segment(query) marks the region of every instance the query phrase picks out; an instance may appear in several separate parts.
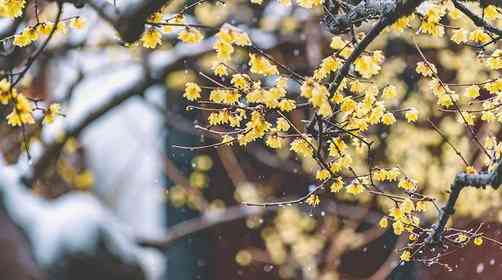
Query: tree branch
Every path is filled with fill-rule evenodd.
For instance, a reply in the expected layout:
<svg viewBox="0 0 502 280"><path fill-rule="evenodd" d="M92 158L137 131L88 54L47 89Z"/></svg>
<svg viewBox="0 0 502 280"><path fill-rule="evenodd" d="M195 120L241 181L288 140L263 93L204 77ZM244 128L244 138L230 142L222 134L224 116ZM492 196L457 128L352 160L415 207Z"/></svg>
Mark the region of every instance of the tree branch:
<svg viewBox="0 0 502 280"><path fill-rule="evenodd" d="M56 141L50 144L49 145L41 156L34 165L32 174L23 176L23 183L28 186L32 186L34 182L44 174L53 164L57 159L66 142L67 139L78 136L81 132L96 120L124 102L133 96L141 94L150 86L153 84L153 80L146 80L117 95L112 98L107 102L90 113L78 123L74 126L66 129L65 132L64 139L60 141Z"/></svg>
<svg viewBox="0 0 502 280"><path fill-rule="evenodd" d="M333 22L328 22L328 27L334 34L342 30L346 30L346 24L349 23L351 25L366 18L374 17L376 14L380 13L381 17L377 23L363 39L359 42L350 56L345 62L340 70L330 84L329 89L330 93L335 93L343 80L348 74L351 66L354 62L362 53L371 42L388 26L392 24L401 17L409 15L424 0L409 0L405 1L393 0L366 0L355 6L353 10L345 15L337 16L333 17Z"/></svg>
<svg viewBox="0 0 502 280"><path fill-rule="evenodd" d="M479 27L482 27L488 31L499 36L499 37L502 36L502 30L499 29L487 22L482 18L475 14L471 11L463 4L461 3L457 0L452 0L453 3L455 7L468 17L469 17L474 24Z"/></svg>
<svg viewBox="0 0 502 280"><path fill-rule="evenodd" d="M454 214L455 210L454 207L461 192L465 187L484 188L490 186L497 190L502 183L502 161L499 161L492 172L481 172L473 175L464 173L464 172L457 174L451 186L450 193L446 204L442 209L438 223L433 226L434 231L428 241L428 242L437 244L442 240L442 236L445 230L446 225L450 217Z"/></svg>

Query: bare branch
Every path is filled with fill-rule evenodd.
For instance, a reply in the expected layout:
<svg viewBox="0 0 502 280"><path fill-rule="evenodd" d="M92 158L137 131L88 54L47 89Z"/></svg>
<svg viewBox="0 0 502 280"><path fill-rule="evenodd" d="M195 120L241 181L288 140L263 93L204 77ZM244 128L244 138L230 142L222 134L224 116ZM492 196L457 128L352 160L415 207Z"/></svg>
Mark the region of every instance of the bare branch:
<svg viewBox="0 0 502 280"><path fill-rule="evenodd" d="M442 211L438 223L433 226L434 231L428 241L431 243L439 243L442 239L445 228L450 217L455 212L454 208L461 191L466 187L483 188L490 186L496 189L502 184L502 161L499 161L492 172L481 172L477 174L467 174L463 172L458 174L455 178L451 186L450 193L447 203L442 209Z"/></svg>

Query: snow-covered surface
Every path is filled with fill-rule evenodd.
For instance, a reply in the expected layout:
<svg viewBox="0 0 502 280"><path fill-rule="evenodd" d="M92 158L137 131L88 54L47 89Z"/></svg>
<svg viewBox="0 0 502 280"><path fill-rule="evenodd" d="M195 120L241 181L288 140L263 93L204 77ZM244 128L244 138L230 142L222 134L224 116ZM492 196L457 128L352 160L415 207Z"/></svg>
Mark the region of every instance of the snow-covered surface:
<svg viewBox="0 0 502 280"><path fill-rule="evenodd" d="M95 255L99 237L104 238L111 253L126 263L133 264L139 264L145 269L151 278L156 277L155 273L159 273L163 271L154 271L151 266L155 258L160 259L154 252L141 248L134 243L134 239L127 227L93 195L82 193L72 193L50 202L34 195L20 183L20 177L26 169L27 161L22 159L17 166L7 166L1 157L0 162L0 183L3 202L9 215L18 226L22 228L27 235L32 246L35 261L44 269L48 269L61 263L61 258L68 254L84 254L90 256ZM156 270L161 270L163 264L159 263Z"/></svg>
<svg viewBox="0 0 502 280"><path fill-rule="evenodd" d="M159 134L162 121L161 116L138 97L129 100L95 122L82 133L80 139L85 149L89 167L95 178L94 194L134 235L149 238L159 238L165 234L162 180L162 154L161 147L162 139ZM44 133L46 139L54 138L64 127L73 125L98 106L137 81L141 75L140 69L133 64L101 75L92 76L79 85L76 89L70 105L63 109L67 117L48 127ZM61 207L68 207L67 213L72 211L79 212L79 207L87 204L91 205L87 211L91 223L81 227L89 227L100 222L98 218L103 216L101 211L93 212L97 205L92 206L91 200L71 195L72 198L61 198ZM164 272L165 260L163 256L151 250L142 250L145 254L140 258L145 264L144 269L151 272L149 279L158 280ZM106 54L101 56L94 54L74 58L86 67L90 73L101 65L106 65L114 61ZM70 69L61 69L69 84L75 75ZM83 230L82 241L93 236L84 236L85 230ZM58 225L57 220L47 226L51 227ZM58 249L40 248L44 251ZM120 55L115 57L120 64ZM60 92L64 91L64 86L60 86Z"/></svg>

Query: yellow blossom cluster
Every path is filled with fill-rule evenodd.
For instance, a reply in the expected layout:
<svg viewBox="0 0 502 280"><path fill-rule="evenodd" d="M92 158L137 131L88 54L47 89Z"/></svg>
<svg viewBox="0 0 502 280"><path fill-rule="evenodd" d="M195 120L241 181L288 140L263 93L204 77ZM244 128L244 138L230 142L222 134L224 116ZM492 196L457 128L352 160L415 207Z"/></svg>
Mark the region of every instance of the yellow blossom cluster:
<svg viewBox="0 0 502 280"><path fill-rule="evenodd" d="M18 34L14 35L14 39L13 44L20 47L25 47L31 44L41 38L49 36L51 32L55 29L53 34L65 34L67 31L67 27L66 29L67 22L61 20L56 26L51 22L40 22L32 26L28 26L23 29L23 31ZM74 29L79 30L85 27L85 20L81 17L74 17L69 20L70 27Z"/></svg>
<svg viewBox="0 0 502 280"><path fill-rule="evenodd" d="M10 85L12 84L5 79L0 80L0 104L5 105L12 104L13 106L11 113L7 117L7 121L9 125L14 126L20 126L24 124L34 124L33 111L31 102L23 95L17 92L17 90Z"/></svg>
<svg viewBox="0 0 502 280"><path fill-rule="evenodd" d="M324 0L296 0L296 3L301 7L309 9L321 6L324 2ZM289 6L292 5L292 0L279 0L279 3L285 6ZM251 3L261 5L263 2L263 0L250 0Z"/></svg>
<svg viewBox="0 0 502 280"><path fill-rule="evenodd" d="M26 0L4 0L0 2L0 17L15 18L21 16L23 12L23 8L24 8L26 4Z"/></svg>
<svg viewBox="0 0 502 280"><path fill-rule="evenodd" d="M12 105L12 110L6 117L8 124L14 127L19 126L34 124L35 120L33 114L34 109L30 100L24 95L16 90L16 88L12 87L11 83L5 79L1 79L0 82L0 105ZM54 122L55 118L61 114L61 108L59 103L53 103L47 109L39 108L37 109L43 110L43 117L42 124L50 124Z"/></svg>
<svg viewBox="0 0 502 280"><path fill-rule="evenodd" d="M391 221L392 223L392 229L396 235L400 235L405 231L413 233L415 227L420 226L420 220L418 214L426 209L424 201L414 201L408 198L407 198L402 201L396 206L391 208L388 215L381 218L378 224L380 228L387 228Z"/></svg>
<svg viewBox="0 0 502 280"><path fill-rule="evenodd" d="M179 14L166 20L164 20L165 15L161 10L150 15L146 24L150 26L143 34L139 40L143 47L148 48L156 48L162 44L162 33L169 33L174 31L174 26L182 26L181 30L178 34L178 39L183 42L189 44L195 44L200 42L203 40L204 36L198 28L194 27L187 23L185 23L185 17L181 14Z"/></svg>
<svg viewBox="0 0 502 280"><path fill-rule="evenodd" d="M222 61L226 61L230 60L232 55L234 51L234 45L242 47L251 45L251 41L248 35L244 32L236 28L229 25L224 25L219 31L216 35L217 39L213 45L213 49L216 51L218 59Z"/></svg>
<svg viewBox="0 0 502 280"><path fill-rule="evenodd" d="M445 14L446 10L443 5L428 3L429 5L426 6L421 19L421 23L419 29L420 32L424 33L429 34L436 37L440 37L444 35L444 26L440 24L440 21Z"/></svg>

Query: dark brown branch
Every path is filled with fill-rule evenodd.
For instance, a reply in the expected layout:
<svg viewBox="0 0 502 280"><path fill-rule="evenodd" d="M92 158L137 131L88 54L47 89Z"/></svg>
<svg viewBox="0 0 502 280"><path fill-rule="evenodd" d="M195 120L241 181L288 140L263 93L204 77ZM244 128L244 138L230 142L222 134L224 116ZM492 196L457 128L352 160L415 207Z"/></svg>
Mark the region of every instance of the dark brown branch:
<svg viewBox="0 0 502 280"><path fill-rule="evenodd" d="M388 26L392 24L401 17L409 15L423 0L410 0L402 2L394 0L397 4L393 5L394 9L389 11L386 7L385 12L377 23L363 39L359 42L350 56L345 62L340 70L330 84L329 91L334 94L343 80L348 75L351 66L354 62L363 52L370 43ZM368 16L373 12L370 10L368 15ZM337 27L330 27L336 30ZM389 2L388 0L383 2ZM381 2L376 0L374 1Z"/></svg>
<svg viewBox="0 0 502 280"><path fill-rule="evenodd" d="M127 12L121 16L116 23L115 26L117 30L121 36L122 40L130 43L138 40L141 35L144 31L145 25L149 16L153 13L159 10L163 6L168 4L172 0L146 0L141 2L137 6L127 10Z"/></svg>
<svg viewBox="0 0 502 280"><path fill-rule="evenodd" d="M464 5L457 0L452 0L455 7L468 17L469 17L474 24L479 27L482 27L488 31L499 36L500 38L502 35L502 30L499 29L485 21L484 19L479 16L475 14Z"/></svg>
<svg viewBox="0 0 502 280"><path fill-rule="evenodd" d="M458 174L455 178L451 186L450 193L447 203L442 209L438 223L433 226L434 231L428 241L433 244L437 244L441 242L446 225L449 219L455 212L454 208L460 194L465 187L483 188L490 186L497 190L502 183L502 161L499 161L492 172L483 172L471 175L463 172Z"/></svg>

